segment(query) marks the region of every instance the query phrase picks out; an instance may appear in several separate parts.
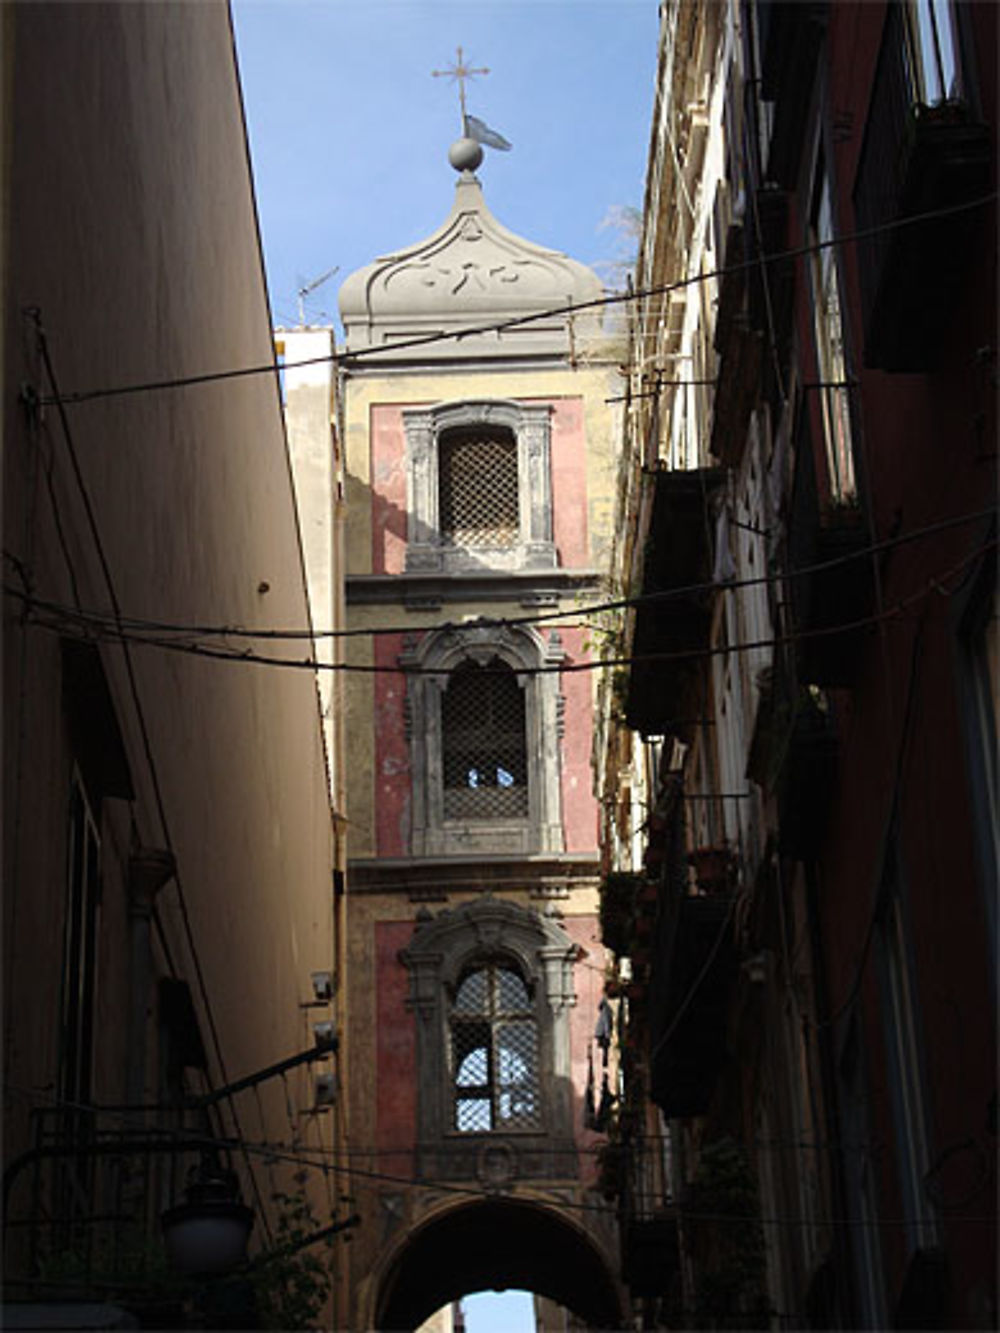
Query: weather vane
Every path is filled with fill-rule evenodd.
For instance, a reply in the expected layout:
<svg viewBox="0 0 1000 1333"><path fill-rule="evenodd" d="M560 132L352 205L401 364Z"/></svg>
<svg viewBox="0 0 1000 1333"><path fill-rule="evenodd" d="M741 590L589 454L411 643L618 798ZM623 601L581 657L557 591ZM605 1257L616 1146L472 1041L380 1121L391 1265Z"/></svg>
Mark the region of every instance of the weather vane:
<svg viewBox="0 0 1000 1333"><path fill-rule="evenodd" d="M458 84L462 127L462 135L486 146L505 151L511 149L511 144L501 135L476 117L468 114L466 102L466 81L479 76L490 74L489 67L473 67L467 64L462 46L457 46L456 51L456 64L445 69L432 71L433 77L444 77Z"/></svg>

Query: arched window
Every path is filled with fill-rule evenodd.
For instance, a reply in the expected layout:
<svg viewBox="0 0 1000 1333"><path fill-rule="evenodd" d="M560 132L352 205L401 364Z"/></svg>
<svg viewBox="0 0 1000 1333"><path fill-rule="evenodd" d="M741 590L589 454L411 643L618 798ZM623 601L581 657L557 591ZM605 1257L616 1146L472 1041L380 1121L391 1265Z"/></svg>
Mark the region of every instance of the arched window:
<svg viewBox="0 0 1000 1333"><path fill-rule="evenodd" d="M497 427L490 429L467 427L443 434L439 446L439 506L441 539L448 547L513 549L520 538L518 463L517 441L512 431Z"/></svg>
<svg viewBox="0 0 1000 1333"><path fill-rule="evenodd" d="M407 1007L416 1015L417 1125L417 1172L428 1179L486 1180L499 1156L520 1179L575 1177L570 1012L575 1002L574 970L579 949L556 916L485 894L435 914L421 908L410 944L398 955L409 976Z"/></svg>
<svg viewBox="0 0 1000 1333"><path fill-rule="evenodd" d="M441 700L441 722L445 819L484 819L525 818L528 813L528 789L524 695L513 670L496 658L484 668L467 660L452 672Z"/></svg>
<svg viewBox="0 0 1000 1333"><path fill-rule="evenodd" d="M530 627L467 626L443 628L409 640L399 658L400 666L416 668L407 680L406 719L411 758L410 853L417 856L560 852L564 849L561 815L560 760L562 713L558 676L552 669L565 659L557 633L542 636Z"/></svg>
<svg viewBox="0 0 1000 1333"><path fill-rule="evenodd" d="M551 463L551 404L476 399L403 410L407 469L407 534L406 567L408 571L460 571L474 568L501 571L557 568L558 554L553 537Z"/></svg>
<svg viewBox="0 0 1000 1333"><path fill-rule="evenodd" d="M451 1011L452 1066L454 1083L454 1128L464 1133L487 1132L500 1129L535 1129L539 1123L538 1038L534 1005L527 986L520 973L508 964L489 962L465 973L458 986Z"/></svg>

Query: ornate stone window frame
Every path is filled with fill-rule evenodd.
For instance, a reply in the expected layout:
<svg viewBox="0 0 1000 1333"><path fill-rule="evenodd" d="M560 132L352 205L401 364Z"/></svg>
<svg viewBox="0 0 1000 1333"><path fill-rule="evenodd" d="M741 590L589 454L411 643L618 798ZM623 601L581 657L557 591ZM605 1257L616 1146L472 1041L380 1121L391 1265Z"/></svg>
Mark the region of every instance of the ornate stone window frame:
<svg viewBox="0 0 1000 1333"><path fill-rule="evenodd" d="M558 666L566 656L556 632L544 638L531 627L470 626L430 632L399 655L400 666L417 669L407 679L406 718L411 760L411 855L420 856L493 853L558 853L564 850L561 810L560 759L564 715L557 671L538 672L537 668ZM466 661L487 665L496 658L513 669L525 697L526 752L528 760L528 815L523 818L448 820L444 815L441 699L452 671Z"/></svg>
<svg viewBox="0 0 1000 1333"><path fill-rule="evenodd" d="M419 916L412 940L398 957L409 973L408 1009L416 1015L417 1113L419 1152L422 1170L433 1177L470 1178L481 1176L489 1184L499 1170L508 1179L521 1175L574 1175L572 1154L565 1153L566 1140L572 1141L571 1065L569 1011L576 1003L573 969L579 950L556 917L488 894L433 916L425 907ZM540 1113L538 1125L529 1130L506 1127L475 1133L456 1129L450 1023L453 1000L461 979L472 967L489 961L507 963L521 974L532 998L538 1037Z"/></svg>
<svg viewBox="0 0 1000 1333"><path fill-rule="evenodd" d="M405 409L402 414L406 438L407 514L406 572L451 572L486 567L500 571L556 568L558 561L553 535L550 447L552 407L548 404L522 404L511 400L473 399L416 409ZM474 550L447 544L441 536L439 505L439 443L444 433L463 428L480 428L489 424L510 431L516 441L518 462L519 540L511 546L476 546Z"/></svg>

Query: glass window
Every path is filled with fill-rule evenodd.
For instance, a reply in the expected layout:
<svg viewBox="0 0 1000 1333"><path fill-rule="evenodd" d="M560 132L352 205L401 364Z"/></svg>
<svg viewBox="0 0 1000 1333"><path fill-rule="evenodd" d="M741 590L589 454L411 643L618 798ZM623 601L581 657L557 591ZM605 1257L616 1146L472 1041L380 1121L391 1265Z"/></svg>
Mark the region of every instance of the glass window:
<svg viewBox="0 0 1000 1333"><path fill-rule="evenodd" d="M907 9L907 54L912 92L915 100L924 105L933 106L961 95L951 0L910 0Z"/></svg>
<svg viewBox="0 0 1000 1333"><path fill-rule="evenodd" d="M819 387L822 406L823 429L831 498L835 503L853 503L857 496L854 467L849 393L838 270L829 179L822 158L818 165L810 232L811 252L811 280Z"/></svg>
<svg viewBox="0 0 1000 1333"><path fill-rule="evenodd" d="M486 667L464 663L453 672L442 698L442 738L444 793L444 817L448 819L486 819L525 818L528 813L527 762L524 695L513 670L495 658Z"/></svg>
<svg viewBox="0 0 1000 1333"><path fill-rule="evenodd" d="M456 990L451 1021L456 1130L466 1133L487 1132L497 1129L534 1128L539 1124L537 1030L530 992L519 973L501 964L489 963L466 974Z"/></svg>

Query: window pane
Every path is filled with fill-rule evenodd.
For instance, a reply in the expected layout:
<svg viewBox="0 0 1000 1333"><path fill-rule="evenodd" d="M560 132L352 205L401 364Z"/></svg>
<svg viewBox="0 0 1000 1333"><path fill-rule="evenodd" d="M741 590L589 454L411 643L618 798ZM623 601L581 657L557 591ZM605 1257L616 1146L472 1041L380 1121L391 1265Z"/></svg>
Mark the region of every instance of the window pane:
<svg viewBox="0 0 1000 1333"><path fill-rule="evenodd" d="M488 1080L488 1072L487 1052L485 1048L480 1048L465 1056L460 1065L455 1082L461 1087L485 1087Z"/></svg>
<svg viewBox="0 0 1000 1333"><path fill-rule="evenodd" d="M444 815L450 819L524 818L528 812L527 768L524 695L514 672L496 659L486 669L469 663L453 672L442 700L444 792Z"/></svg>
<svg viewBox="0 0 1000 1333"><path fill-rule="evenodd" d="M460 1132L485 1132L502 1123L510 1127L533 1128L540 1122L538 1078L538 1039L529 990L524 979L514 968L490 964L468 973L459 985L452 1014L453 1069L456 1127Z"/></svg>
<svg viewBox="0 0 1000 1333"><path fill-rule="evenodd" d="M468 1132L476 1132L489 1131L492 1127L492 1117L490 1101L484 1098L462 1098L457 1101L456 1112L456 1126L459 1131Z"/></svg>
<svg viewBox="0 0 1000 1333"><path fill-rule="evenodd" d="M480 970L467 975L459 986L455 1002L455 1007L457 1011L472 1013L482 1013L486 1011L487 1001L487 975L485 971Z"/></svg>
<svg viewBox="0 0 1000 1333"><path fill-rule="evenodd" d="M522 979L517 973L507 969L498 970L499 1008L505 1012L530 1009L530 999L526 985Z"/></svg>

